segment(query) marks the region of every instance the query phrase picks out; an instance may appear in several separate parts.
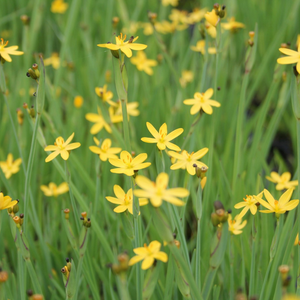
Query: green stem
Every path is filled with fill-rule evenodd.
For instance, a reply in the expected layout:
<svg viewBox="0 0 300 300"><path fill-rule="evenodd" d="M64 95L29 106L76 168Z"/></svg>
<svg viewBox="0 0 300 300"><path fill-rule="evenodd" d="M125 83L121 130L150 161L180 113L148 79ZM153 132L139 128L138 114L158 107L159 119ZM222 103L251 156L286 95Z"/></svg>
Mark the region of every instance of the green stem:
<svg viewBox="0 0 300 300"><path fill-rule="evenodd" d="M65 162L65 171L66 175L67 183L69 187L69 192L71 203L75 217L75 221L77 232L77 233L80 232L79 215L75 201L72 191L71 178L71 174L68 168L68 165L66 160Z"/></svg>

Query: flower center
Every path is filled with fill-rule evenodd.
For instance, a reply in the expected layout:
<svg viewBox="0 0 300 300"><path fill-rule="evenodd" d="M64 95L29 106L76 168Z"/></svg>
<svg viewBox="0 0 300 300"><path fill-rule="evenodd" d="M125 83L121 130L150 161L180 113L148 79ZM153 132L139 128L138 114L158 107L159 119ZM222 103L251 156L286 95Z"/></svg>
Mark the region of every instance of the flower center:
<svg viewBox="0 0 300 300"><path fill-rule="evenodd" d="M3 38L1 38L0 49L0 51L4 50L4 47L6 47L9 41L6 41L5 45L4 42Z"/></svg>
<svg viewBox="0 0 300 300"><path fill-rule="evenodd" d="M131 197L126 194L125 195L124 200L124 204L127 205L129 205L132 201Z"/></svg>
<svg viewBox="0 0 300 300"><path fill-rule="evenodd" d="M120 44L121 45L123 45L126 38L126 36L125 34L123 38L123 34L121 32L120 35L118 37Z"/></svg>
<svg viewBox="0 0 300 300"><path fill-rule="evenodd" d="M133 167L131 163L132 163L132 157L128 155L127 156L124 160L123 158L123 163L127 165L127 168L132 168Z"/></svg>
<svg viewBox="0 0 300 300"><path fill-rule="evenodd" d="M64 148L63 143L64 145L64 139L62 137L59 137L55 140L57 141L53 144L60 148L60 150L63 150Z"/></svg>

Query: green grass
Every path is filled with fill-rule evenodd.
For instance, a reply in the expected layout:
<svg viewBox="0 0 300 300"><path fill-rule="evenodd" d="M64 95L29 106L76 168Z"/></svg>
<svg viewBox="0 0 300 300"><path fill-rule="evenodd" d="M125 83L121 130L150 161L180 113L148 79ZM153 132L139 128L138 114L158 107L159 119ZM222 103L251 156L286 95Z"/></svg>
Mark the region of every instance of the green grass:
<svg viewBox="0 0 300 300"><path fill-rule="evenodd" d="M168 20L172 7L163 7L160 1L69 1L69 6L65 14L54 14L50 11L51 1L4 1L0 10L0 36L9 41L8 46L18 45L24 56L12 56L12 61L0 65L0 161L5 161L9 152L23 161L19 172L7 180L0 167L0 191L19 201L19 214L24 213L24 222L20 232L6 210L0 211L0 268L8 273L8 280L0 285L0 299L28 299L27 290L42 294L45 299L231 299L241 291L249 297L257 295L262 299L281 299L285 292L300 295L299 270L300 248L293 243L300 228L300 207L281 216L278 224L274 214L246 214L247 224L241 235L231 235L225 222L221 228L213 227L211 220L215 201L220 199L226 211L231 209L233 217L239 213L233 206L248 195L256 195L266 187L277 200L283 192L275 190L275 185L264 178L274 170L279 173L290 172L294 180L299 178L300 133L299 122L299 84L290 65L279 65L276 61L281 55L279 50L281 43L289 43L294 51L298 33L295 24L300 3L295 0L287 4L271 1L229 1L225 3L228 17L233 16L246 26L235 33L224 31L218 26L218 38L214 39L206 33L207 47L217 47L217 55L195 53L189 48L201 39L204 21L180 30L165 34L155 31L153 35L145 35L141 27L134 33L131 22L148 22L148 11L157 13L157 21ZM106 201L105 196L113 196L113 185L118 184L125 190L136 188L134 178L109 172L113 167L108 161L104 162L88 148L95 143L90 130L93 124L85 119L86 113L97 113L97 106L112 129L111 135L103 128L96 136L100 141L110 137L113 146L138 154L147 153L151 166L138 172L153 181L162 170L169 175L169 188L186 187L190 193L185 206L177 207L166 202L158 209L149 204L140 208L141 214L116 214L113 210L116 206ZM191 153L206 147L210 150L201 160L208 166L206 187L201 191L199 178L188 174L185 170L170 170L171 162L166 152L159 153L155 144L142 143L141 138L151 136L145 122L150 122L157 130L166 121L169 132L182 127L185 132L172 142ZM113 42L120 32L140 37L137 42L148 45L145 51L148 58L159 60L152 76L140 71L125 57L125 67L121 73L119 62L108 49L96 47L100 43ZM145 271L137 264L120 273L115 270L119 255L125 251L131 259L134 255L133 249L148 244L153 240L170 242L161 249L169 255L168 263L157 262L155 266ZM95 94L95 87L103 87L105 83L113 94L113 101L121 99L124 116L126 102L138 102L140 114L123 123L111 124L107 105ZM190 106L182 104L184 100L193 98L194 92L204 92L210 88L214 89L213 99L221 103L221 108L214 107L212 115L202 114L190 116ZM59 135L66 140L74 131L75 135L73 142L81 142L81 147L72 151L66 165L60 156L46 164L44 146L52 145ZM57 184L67 181L71 192L56 197L46 197L39 187L53 182ZM180 1L178 9L189 10L199 7L211 10L214 2L207 1ZM62 63L58 70L46 65L45 70L38 54L43 53L43 59L49 58L53 52L58 52ZM284 264L289 265L291 281L286 289L282 284L278 267ZM41 75L38 83L25 75L33 63L38 63ZM193 70L194 78L184 89L179 82L183 70ZM73 265L68 279L60 274L68 256ZM83 227L80 213L86 211L92 227ZM73 103L75 95L81 95L84 100L82 108L76 108ZM16 111L18 107L24 113L23 125L18 124ZM22 104L34 105L35 117L31 117ZM30 17L30 25L23 25L19 17L25 14ZM254 45L250 48L248 31L255 31ZM179 249L173 242L173 232L180 243ZM298 186L291 199L300 198ZM63 211L70 208L70 215L67 221ZM112 18L118 16L119 22L114 28ZM138 201L134 196L134 204L138 209ZM34 89L36 96L28 91Z"/></svg>

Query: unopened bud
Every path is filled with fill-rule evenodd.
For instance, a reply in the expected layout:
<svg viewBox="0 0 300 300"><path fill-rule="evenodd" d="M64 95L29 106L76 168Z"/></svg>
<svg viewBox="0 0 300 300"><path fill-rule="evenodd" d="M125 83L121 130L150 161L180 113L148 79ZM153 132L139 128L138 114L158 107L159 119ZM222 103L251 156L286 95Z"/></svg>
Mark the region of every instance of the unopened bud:
<svg viewBox="0 0 300 300"><path fill-rule="evenodd" d="M21 109L18 108L17 111L17 118L19 125L23 125L24 118L24 114L21 110Z"/></svg>
<svg viewBox="0 0 300 300"><path fill-rule="evenodd" d="M14 205L13 208L13 213L15 214L19 211L19 207L18 203Z"/></svg>
<svg viewBox="0 0 300 300"><path fill-rule="evenodd" d="M28 26L30 22L30 18L26 15L22 15L20 18L24 26L25 25L26 26L27 24Z"/></svg>
<svg viewBox="0 0 300 300"><path fill-rule="evenodd" d="M157 14L150 11L148 13L148 18L150 22L150 23L154 24L155 23L157 18Z"/></svg>
<svg viewBox="0 0 300 300"><path fill-rule="evenodd" d="M43 300L43 296L40 294L35 294L32 296L32 300Z"/></svg>
<svg viewBox="0 0 300 300"><path fill-rule="evenodd" d="M221 223L220 222L219 218L217 214L213 212L211 215L211 219L213 226L217 226Z"/></svg>
<svg viewBox="0 0 300 300"><path fill-rule="evenodd" d="M119 22L119 18L117 17L113 17L112 21L113 27L114 28L116 28Z"/></svg>
<svg viewBox="0 0 300 300"><path fill-rule="evenodd" d="M217 200L217 201L214 202L214 207L216 211L219 209L223 209L224 211L224 207L222 203L222 202Z"/></svg>
<svg viewBox="0 0 300 300"><path fill-rule="evenodd" d="M174 242L175 245L179 250L181 245L180 241L179 241L175 239Z"/></svg>
<svg viewBox="0 0 300 300"><path fill-rule="evenodd" d="M8 279L8 273L6 271L2 271L1 269L0 274L0 283L3 283L7 281Z"/></svg>
<svg viewBox="0 0 300 300"><path fill-rule="evenodd" d="M66 208L65 210L64 208L65 219L68 220L69 218L70 209Z"/></svg>
<svg viewBox="0 0 300 300"><path fill-rule="evenodd" d="M35 110L33 104L30 109L29 113L31 117L31 118L35 118Z"/></svg>
<svg viewBox="0 0 300 300"><path fill-rule="evenodd" d="M28 71L26 75L28 76L29 77L30 77L36 80L38 78L35 72L30 68L29 70L28 68ZM27 74L31 75L29 76Z"/></svg>

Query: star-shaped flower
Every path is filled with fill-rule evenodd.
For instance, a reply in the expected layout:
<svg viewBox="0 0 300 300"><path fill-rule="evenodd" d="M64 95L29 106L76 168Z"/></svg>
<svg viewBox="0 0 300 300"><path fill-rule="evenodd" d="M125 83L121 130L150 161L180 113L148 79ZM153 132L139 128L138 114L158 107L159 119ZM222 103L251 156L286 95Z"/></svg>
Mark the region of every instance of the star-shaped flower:
<svg viewBox="0 0 300 300"><path fill-rule="evenodd" d="M127 210L129 211L129 213L133 214L133 196L132 189L129 189L127 193L125 193L123 189L118 185L114 185L114 193L116 197L117 198L108 196L105 198L110 202L118 205L114 210L114 212L119 213L121 213ZM139 206L143 206L148 204L148 200L144 198L140 198L139 201Z"/></svg>
<svg viewBox="0 0 300 300"><path fill-rule="evenodd" d="M12 175L17 173L18 172L19 172L20 167L19 167L22 162L22 159L20 158L13 160L13 155L10 153L9 153L6 161L0 161L0 167L2 170L6 178L9 179Z"/></svg>
<svg viewBox="0 0 300 300"><path fill-rule="evenodd" d="M126 36L121 33L118 37L114 38L116 39L116 44L108 43L104 44L100 44L96 45L99 47L103 47L112 50L118 50L120 49L129 59L132 55L132 51L130 50L143 50L148 47L146 46L148 45L141 44L137 44L133 43L139 38L137 37L134 38L133 35L129 40L125 42Z"/></svg>
<svg viewBox="0 0 300 300"><path fill-rule="evenodd" d="M7 40L5 44L3 38L1 38L0 47L0 58L1 58L8 62L11 62L12 60L10 56L11 55L22 55L25 53L21 51L16 51L18 48L18 46L14 46L6 47L8 43L8 41Z"/></svg>
<svg viewBox="0 0 300 300"><path fill-rule="evenodd" d="M247 212L250 208L252 215L255 215L257 211L257 205L255 205L259 202L253 197L255 196L247 195L246 194L246 198L242 199L245 201L240 202L233 206L237 209L242 208L244 209L236 217L237 220L242 218ZM263 193L264 192L262 192L258 194L257 197L261 198Z"/></svg>
<svg viewBox="0 0 300 300"><path fill-rule="evenodd" d="M94 142L96 143L97 147L95 146L90 146L89 149L94 153L98 154L100 159L103 161L107 161L108 158L118 159L117 155L114 155L118 153L123 149L116 147L111 147L111 140L109 139L105 139L102 143L100 147L100 141L96 138L94 136Z"/></svg>
<svg viewBox="0 0 300 300"><path fill-rule="evenodd" d="M107 91L107 86L106 84L102 87L97 87L95 88L95 92L103 101L108 103L110 105L116 105L116 103L111 100L113 97L113 93L111 91Z"/></svg>
<svg viewBox="0 0 300 300"><path fill-rule="evenodd" d="M66 11L68 7L68 3L66 3L62 0L54 0L51 4L51 12L53 13L57 13L62 14L66 12L64 11Z"/></svg>
<svg viewBox="0 0 300 300"><path fill-rule="evenodd" d="M18 201L17 200L13 200L12 202L12 198L9 196L4 196L4 195L1 191L0 193L0 210L2 210L12 207L18 203Z"/></svg>
<svg viewBox="0 0 300 300"><path fill-rule="evenodd" d="M291 174L288 172L284 172L281 176L276 172L271 172L271 176L266 176L266 179L274 183L277 183L276 188L276 190L281 190L285 189L294 188L297 186L298 186L298 180L290 181L291 177Z"/></svg>
<svg viewBox="0 0 300 300"><path fill-rule="evenodd" d="M108 133L111 133L112 131L111 127L109 125L105 120L102 115L100 108L98 106L98 114L93 113L89 113L85 115L86 119L91 122L95 123L91 128L90 133L94 135L101 131L103 127L105 128Z"/></svg>
<svg viewBox="0 0 300 300"><path fill-rule="evenodd" d="M147 122L146 124L149 131L153 136L155 138L149 138L145 137L141 138L142 141L148 143L157 143L157 146L159 150L164 150L167 148L166 147L172 150L176 151L180 151L182 149L176 145L169 142L179 136L184 130L181 128L179 128L173 131L168 134L167 130L167 126L165 122L160 128L158 133L157 131L151 123Z"/></svg>
<svg viewBox="0 0 300 300"><path fill-rule="evenodd" d="M211 88L204 93L202 93L196 92L194 95L194 99L187 99L183 101L184 104L189 105L193 105L190 110L191 115L193 115L197 113L202 109L205 113L210 114L214 113L213 112L212 106L219 107L222 105L218 102L210 99L212 97L213 93L213 89Z"/></svg>
<svg viewBox="0 0 300 300"><path fill-rule="evenodd" d="M206 148L204 148L196 152L189 153L185 150L183 150L181 154L177 153L173 151L169 151L168 154L170 156L178 161L171 165L170 170L174 170L182 168L183 169L187 169L187 172L191 175L195 175L196 173L196 169L194 166L195 163L199 168L203 167L209 168L203 163L197 160L203 157L208 151L210 149Z"/></svg>
<svg viewBox="0 0 300 300"><path fill-rule="evenodd" d="M265 213L273 213L273 211L276 215L283 214L287 211L293 210L299 203L299 200L290 200L291 197L294 190L295 189L291 188L284 193L283 193L278 201L274 199L274 198L270 193L268 190L264 189L264 195L268 202L265 201L259 197L255 196L254 197L260 204L264 206L268 210L260 210L260 212Z"/></svg>
<svg viewBox="0 0 300 300"><path fill-rule="evenodd" d="M176 197L186 197L189 195L189 191L184 188L175 188L167 189L169 180L168 174L164 173L160 173L157 177L155 182L153 182L147 178L143 176L138 175L135 180L136 184L143 189L134 191L134 196L141 197L150 199L151 203L154 207L158 207L162 205L162 201L164 200L175 205L180 206L184 205L186 203Z"/></svg>
<svg viewBox="0 0 300 300"><path fill-rule="evenodd" d="M162 244L155 240L150 243L148 247L147 244L144 244L144 247L140 247L133 249L134 253L138 255L132 257L129 261L129 266L131 266L137 263L142 260L143 260L141 267L144 271L145 270L151 267L156 259L164 262L168 262L168 257L166 253L160 251L161 245Z"/></svg>
<svg viewBox="0 0 300 300"><path fill-rule="evenodd" d="M113 173L122 174L122 173L128 176L133 176L136 170L137 171L146 168L152 164L148 162L147 163L143 163L147 158L147 154L145 153L140 154L134 158L133 159L130 153L126 151L122 151L120 155L120 159L109 159L109 162L114 166L119 167L116 169L111 169L112 174Z"/></svg>
<svg viewBox="0 0 300 300"><path fill-rule="evenodd" d="M69 151L72 150L73 150L81 146L81 144L77 142L75 143L70 144L73 138L75 133L73 133L65 142L62 137L58 137L55 142L54 145L50 145L44 148L45 151L55 151L49 155L45 160L45 162L48 162L52 160L57 156L60 154L63 159L66 160L69 158Z"/></svg>
<svg viewBox="0 0 300 300"><path fill-rule="evenodd" d="M220 20L220 18L217 14L215 9L211 9L213 10L210 12L206 12L206 14L204 16L207 21L208 22L213 26L215 26L216 27ZM218 10L220 11L220 7Z"/></svg>
<svg viewBox="0 0 300 300"><path fill-rule="evenodd" d="M43 192L45 196L50 197L55 196L53 197L57 197L57 196L65 193L69 191L69 187L67 183L65 182L61 183L58 187L55 183L51 182L50 182L48 186L44 185L41 185L40 188Z"/></svg>
<svg viewBox="0 0 300 300"><path fill-rule="evenodd" d="M191 50L196 52L200 52L203 56L205 53L205 40L201 40L196 43L196 46L190 46ZM211 54L215 54L217 53L216 48L212 47L208 47L208 53Z"/></svg>
<svg viewBox="0 0 300 300"><path fill-rule="evenodd" d="M132 64L136 65L136 66L139 71L143 71L147 74L149 75L153 75L153 71L151 67L153 67L157 65L157 61L156 60L148 59L147 58L146 54L142 51L138 51L137 54L137 56L131 58L130 60Z"/></svg>
<svg viewBox="0 0 300 300"><path fill-rule="evenodd" d="M279 51L285 54L289 56L279 58L277 59L277 63L282 64L292 64L297 63L296 68L299 75L300 73L300 42L298 45L298 51L290 50L292 49L283 48L279 48Z"/></svg>
<svg viewBox="0 0 300 300"><path fill-rule="evenodd" d="M228 214L228 229L232 234L237 235L242 233L242 229L246 226L247 222L245 219L242 223L242 221L241 218L237 218L237 215L233 221L232 218L231 214Z"/></svg>
<svg viewBox="0 0 300 300"><path fill-rule="evenodd" d="M230 17L232 18L229 18L227 24L226 22L221 24L221 27L225 29L226 30L230 30L232 32L236 32L239 28L243 28L246 26L242 23L238 22L236 22L234 17Z"/></svg>

